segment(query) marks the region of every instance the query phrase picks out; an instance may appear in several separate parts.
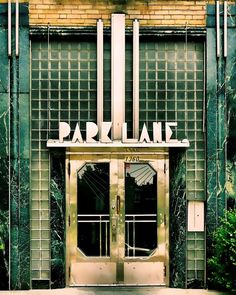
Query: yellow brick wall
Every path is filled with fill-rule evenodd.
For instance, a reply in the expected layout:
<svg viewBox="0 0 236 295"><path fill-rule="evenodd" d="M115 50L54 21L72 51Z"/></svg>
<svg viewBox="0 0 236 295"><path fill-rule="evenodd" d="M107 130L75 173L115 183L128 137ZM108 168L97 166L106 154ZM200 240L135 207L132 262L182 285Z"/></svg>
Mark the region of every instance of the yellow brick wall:
<svg viewBox="0 0 236 295"><path fill-rule="evenodd" d="M126 25L131 25L132 20L136 18L140 20L140 26L205 26L206 3L210 1L196 1L178 0L173 1L153 0L127 0L127 4L114 4L114 2L119 3L120 0L48 0L29 0L30 14L30 25L41 25L74 26L92 26L96 25L96 21L100 18L104 20L104 25L110 26L111 13L122 12L126 14Z"/></svg>
<svg viewBox="0 0 236 295"><path fill-rule="evenodd" d="M2 3L6 3L5 4L9 2L6 0L0 0L1 5ZM25 3L29 1L22 0L18 0L19 3ZM10 2L14 4L16 1L17 0L13 0Z"/></svg>
<svg viewBox="0 0 236 295"><path fill-rule="evenodd" d="M110 26L111 13L122 12L126 14L126 25L131 25L134 19L139 19L141 26L178 26L201 27L205 26L206 16L206 4L215 4L215 0L206 0L204 1L196 0L127 0L127 4L120 4L123 0L40 0L19 0L19 2L29 2L30 18L30 25L41 25L64 26L95 26L97 21L99 18L103 19L105 26ZM7 3L7 0L0 0L0 3ZM235 4L235 0L231 0L227 2ZM222 5L223 0L219 1ZM16 0L12 0L13 4Z"/></svg>

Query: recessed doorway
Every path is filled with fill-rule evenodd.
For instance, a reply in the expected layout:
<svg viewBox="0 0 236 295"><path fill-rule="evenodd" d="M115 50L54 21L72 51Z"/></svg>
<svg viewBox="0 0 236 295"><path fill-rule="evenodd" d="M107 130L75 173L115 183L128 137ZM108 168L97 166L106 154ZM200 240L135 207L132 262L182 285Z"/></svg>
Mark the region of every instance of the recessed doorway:
<svg viewBox="0 0 236 295"><path fill-rule="evenodd" d="M105 151L92 150L84 152L71 149L67 151L67 258L67 284L71 286L84 285L109 285L113 284L128 285L168 285L168 187L168 151L150 151L150 149L121 149Z"/></svg>

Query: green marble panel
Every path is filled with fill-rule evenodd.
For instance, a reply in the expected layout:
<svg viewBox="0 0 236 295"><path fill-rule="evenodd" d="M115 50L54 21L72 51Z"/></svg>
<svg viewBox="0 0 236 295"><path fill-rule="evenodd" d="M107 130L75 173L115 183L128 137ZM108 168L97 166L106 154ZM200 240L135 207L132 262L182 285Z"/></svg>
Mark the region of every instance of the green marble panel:
<svg viewBox="0 0 236 295"><path fill-rule="evenodd" d="M20 68L19 75L19 89L20 93L28 94L29 93L30 85L29 86L30 80L30 58L29 29L28 27L21 27L20 34L20 46L19 50L20 54L19 59L19 70Z"/></svg>
<svg viewBox="0 0 236 295"><path fill-rule="evenodd" d="M19 169L20 175L19 182L20 194L19 207L20 211L19 218L19 268L21 269L20 274L20 289L29 289L30 287L30 225L29 206L30 198L29 169L30 164L29 161L29 142L30 138L29 129L29 94L19 94L19 130L20 134L19 139L20 145L20 160Z"/></svg>
<svg viewBox="0 0 236 295"><path fill-rule="evenodd" d="M0 194L1 198L0 205L0 290L7 290L9 287L9 219L9 96L8 91L9 71L7 51L7 32L5 28L7 23L7 4L0 4L0 58L0 126Z"/></svg>
<svg viewBox="0 0 236 295"><path fill-rule="evenodd" d="M226 184L227 202L227 208L236 208L236 127L235 129L236 123L236 65L235 61L236 53L236 48L234 44L236 44L236 28L232 29L229 29L228 40L228 55L226 63L226 91L228 107L227 112L229 125L228 128L227 153L227 180ZM236 4L235 9L236 11Z"/></svg>
<svg viewBox="0 0 236 295"><path fill-rule="evenodd" d="M216 26L216 19L215 15L216 11L216 5L212 4L211 5L207 5L207 21L206 21L208 29L209 28L215 28ZM228 28L232 28L233 26L235 29L235 22L236 10L236 6L228 3L227 12L228 10L227 24ZM220 16L220 21L222 27L223 25L223 13L221 13ZM223 11L223 6L221 3L220 7L220 11Z"/></svg>
<svg viewBox="0 0 236 295"><path fill-rule="evenodd" d="M19 256L19 203L20 199L19 192L19 180L18 159L11 155L10 162L10 184L11 182L10 191L10 239L11 237L10 244L10 253L11 257L10 264L11 268L10 277L10 289L18 289L20 284L20 279Z"/></svg>
<svg viewBox="0 0 236 295"><path fill-rule="evenodd" d="M187 204L186 197L186 162L185 158L186 156L184 150L178 152L170 150L170 215L170 253L169 251L170 259L170 286L177 288L185 288L186 268L186 204Z"/></svg>
<svg viewBox="0 0 236 295"><path fill-rule="evenodd" d="M236 107L235 103L236 73L235 61L236 51L235 47L236 37L235 19L236 5L228 5L228 41L227 48L228 52L227 57L223 56L224 43L223 36L223 18L221 18L220 51L220 56L216 58L216 37L215 24L213 21L215 17L215 9L213 5L209 5L207 9L208 16L207 20L207 110L207 186L208 192L206 220L207 224L207 257L211 257L212 234L217 227L219 222L219 218L223 215L224 209L227 208L226 195L228 196L228 207L235 207L235 146L235 125L236 121L235 119Z"/></svg>
<svg viewBox="0 0 236 295"><path fill-rule="evenodd" d="M28 16L25 4L20 5L20 13L19 54L19 58L15 57L14 34L14 27L12 28L13 32L12 43L13 41L12 52L12 57L10 60L10 78L11 82L10 93L10 112L11 116L10 121L11 122L10 129L11 142L10 147L10 197L11 201L10 206L10 213L11 223L10 234L11 240L10 249L11 255L10 289L30 289L30 231L29 227L30 223L29 210L29 160L30 156L29 151L29 128L30 120L29 97L29 30L23 26L22 19L22 6L24 6L23 10Z"/></svg>
<svg viewBox="0 0 236 295"><path fill-rule="evenodd" d="M0 131L1 129L0 136L0 160L2 157L4 158L8 156L9 154L9 101L9 95L6 93L0 93L0 97L1 101L0 106ZM0 63L0 68L1 66L1 61Z"/></svg>
<svg viewBox="0 0 236 295"><path fill-rule="evenodd" d="M0 26L0 57L1 55L0 62L0 117L0 131L1 129L0 136L0 157L6 157L9 153L8 146L9 138L8 134L9 130L8 128L9 124L9 96L8 92L9 74L9 68L7 52L7 33L5 29L4 31L4 28ZM7 15L2 13L4 12L0 13L0 19L1 17L0 23L6 16ZM5 6L0 4L0 12Z"/></svg>
<svg viewBox="0 0 236 295"><path fill-rule="evenodd" d="M226 205L225 191L226 173L226 156L225 152L227 136L226 133L227 123L228 125L226 114L226 78L227 74L225 70L225 59L223 56L223 36L221 39L222 48L221 49L221 53L220 57L216 60L217 66L217 91L216 95L217 103L217 131L216 135L217 139L217 166L216 166L218 182L218 186L216 194L217 194L217 215L222 218Z"/></svg>
<svg viewBox="0 0 236 295"><path fill-rule="evenodd" d="M7 22L7 4L0 4L0 45L1 43L0 50L0 57L1 55L0 62L1 69L0 74L0 95L2 95L2 93L7 93L8 87L8 76L9 78L8 71L8 61L7 32L6 28Z"/></svg>
<svg viewBox="0 0 236 295"><path fill-rule="evenodd" d="M51 288L61 288L65 287L65 246L66 248L65 241L66 228L65 221L65 160L64 155L56 154L52 154L51 161L51 181L50 186L51 190Z"/></svg>
<svg viewBox="0 0 236 295"><path fill-rule="evenodd" d="M20 176L19 180L20 196L19 207L20 211L19 218L19 256L20 282L19 289L30 289L30 217L29 213L30 195L30 111L29 80L30 68L29 70L30 56L29 31L27 19L28 19L28 4L25 3L20 5L20 17L21 21L20 23L21 27L20 31L19 66L19 109L19 152L20 162L19 166Z"/></svg>
<svg viewBox="0 0 236 295"><path fill-rule="evenodd" d="M6 158L0 157L0 194L1 198L0 207L0 279L0 290L7 290L9 287L9 272L8 274L9 266L9 177L8 179L9 173L9 159L5 157Z"/></svg>
<svg viewBox="0 0 236 295"><path fill-rule="evenodd" d="M30 108L29 103L30 105L29 98L29 94L19 94L19 117L20 123L19 121L20 143L20 155L21 159L29 159L30 155ZM29 166L27 169L29 170Z"/></svg>
<svg viewBox="0 0 236 295"><path fill-rule="evenodd" d="M232 82L235 76L234 72L235 54L234 44L235 42L235 25L232 24L228 16L228 24L230 28L228 30L228 55L226 59L223 55L223 34L220 34L220 57L216 57L216 33L215 28L212 28L211 19L215 12L214 7L210 4L207 9L209 21L207 31L207 187L208 191L207 208L207 229L209 238L217 226L220 217L226 207L226 199L225 195L226 181L226 152L227 132L228 124L227 117L227 104L230 107L232 99L234 96L234 87ZM228 9L229 13L231 11L234 16L235 12L235 5L229 5ZM221 24L222 30L223 30L222 22Z"/></svg>
<svg viewBox="0 0 236 295"><path fill-rule="evenodd" d="M20 289L20 278L19 255L19 204L20 200L19 179L19 170L20 164L19 153L19 116L18 107L19 103L18 98L18 60L15 56L15 38L14 29L12 28L13 33L12 40L13 45L12 48L12 56L10 60L10 258L10 289Z"/></svg>
<svg viewBox="0 0 236 295"><path fill-rule="evenodd" d="M206 119L207 127L207 229L210 234L215 228L218 219L217 212L217 203L216 194L218 185L217 182L217 138L216 134L217 130L217 99L216 95L217 91L217 83L216 85L217 77L216 52L216 38L215 29L208 28L207 31L207 106L207 115Z"/></svg>
<svg viewBox="0 0 236 295"><path fill-rule="evenodd" d="M21 157L20 164L20 183L19 187L20 191L19 210L20 210L19 219L19 231L18 235L19 239L18 245L19 249L19 258L20 278L20 282L19 289L30 289L30 227L29 204L29 193L30 189L29 180L29 167L30 163L29 159L22 159Z"/></svg>
<svg viewBox="0 0 236 295"><path fill-rule="evenodd" d="M218 162L217 148L218 144L217 127L217 74L216 51L216 33L214 28L207 28L207 71L207 105L206 103L207 111L206 121L207 131L207 196L206 219L206 231L207 238L206 249L207 257L211 257L212 243L212 235L217 226L218 220L218 208L217 197L218 181L217 168Z"/></svg>

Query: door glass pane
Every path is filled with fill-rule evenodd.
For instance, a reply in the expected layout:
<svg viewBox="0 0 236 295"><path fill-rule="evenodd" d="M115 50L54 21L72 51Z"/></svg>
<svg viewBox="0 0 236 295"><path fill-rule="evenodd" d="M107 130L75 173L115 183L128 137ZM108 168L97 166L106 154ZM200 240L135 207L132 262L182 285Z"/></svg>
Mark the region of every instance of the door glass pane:
<svg viewBox="0 0 236 295"><path fill-rule="evenodd" d="M109 163L90 163L85 165L78 171L77 178L77 200L78 198L77 206L78 218L77 216L78 224L78 232L77 247L87 256L109 256L110 252L109 217Z"/></svg>
<svg viewBox="0 0 236 295"><path fill-rule="evenodd" d="M149 164L133 163L126 163L125 166L125 231L126 229L125 238L125 253L126 257L148 256L152 255L157 246L157 173Z"/></svg>

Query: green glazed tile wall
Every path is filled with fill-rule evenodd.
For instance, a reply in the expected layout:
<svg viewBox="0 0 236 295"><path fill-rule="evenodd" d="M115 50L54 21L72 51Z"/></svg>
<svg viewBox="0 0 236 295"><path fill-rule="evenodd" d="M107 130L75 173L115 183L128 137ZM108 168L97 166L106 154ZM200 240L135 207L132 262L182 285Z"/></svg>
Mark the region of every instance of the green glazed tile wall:
<svg viewBox="0 0 236 295"><path fill-rule="evenodd" d="M48 138L58 138L58 121L68 121L73 127L79 121L84 133L86 121L96 121L96 43L92 42L51 42L48 44L45 42L32 42L31 83L31 143L32 147L31 156L31 252L32 259L31 266L31 276L32 280L50 280L50 211L49 188L50 160L49 152L45 145Z"/></svg>
<svg viewBox="0 0 236 295"><path fill-rule="evenodd" d="M188 271L187 274L187 280L189 281L189 285L196 280L198 280L204 282L205 268L205 233L203 232L188 232L187 237L187 255L188 259L187 266ZM197 286L200 287L204 287L204 285L200 285L202 286Z"/></svg>
<svg viewBox="0 0 236 295"><path fill-rule="evenodd" d="M175 121L179 124L175 136L180 139L188 138L190 142L190 148L188 148L186 153L187 181L187 200L205 200L205 144L203 128L204 108L204 44L196 42L158 42L142 42L140 45L140 119L141 127L145 122L149 129L152 130L152 122L157 121Z"/></svg>

